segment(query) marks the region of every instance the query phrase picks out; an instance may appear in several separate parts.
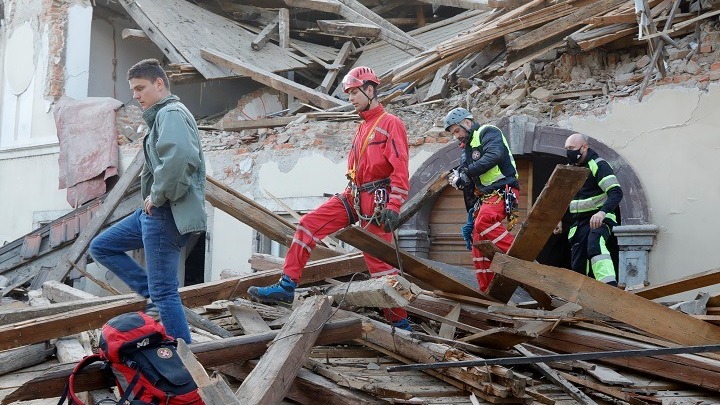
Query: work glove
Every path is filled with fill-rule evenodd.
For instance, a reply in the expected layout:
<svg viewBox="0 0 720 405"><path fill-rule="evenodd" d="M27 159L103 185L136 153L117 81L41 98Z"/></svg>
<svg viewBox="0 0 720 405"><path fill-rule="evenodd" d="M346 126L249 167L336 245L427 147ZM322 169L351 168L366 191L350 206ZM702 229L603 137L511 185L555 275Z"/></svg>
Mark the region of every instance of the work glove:
<svg viewBox="0 0 720 405"><path fill-rule="evenodd" d="M474 206L468 213L467 223L461 227L462 236L466 243L466 248L471 251L472 247L472 233L474 226Z"/></svg>
<svg viewBox="0 0 720 405"><path fill-rule="evenodd" d="M381 214L380 223L384 224L384 232L391 232L395 230L399 225L399 213L392 210L385 208Z"/></svg>
<svg viewBox="0 0 720 405"><path fill-rule="evenodd" d="M471 181L467 175L467 168L462 168L453 170L449 178L449 184L457 189L464 189L465 185Z"/></svg>

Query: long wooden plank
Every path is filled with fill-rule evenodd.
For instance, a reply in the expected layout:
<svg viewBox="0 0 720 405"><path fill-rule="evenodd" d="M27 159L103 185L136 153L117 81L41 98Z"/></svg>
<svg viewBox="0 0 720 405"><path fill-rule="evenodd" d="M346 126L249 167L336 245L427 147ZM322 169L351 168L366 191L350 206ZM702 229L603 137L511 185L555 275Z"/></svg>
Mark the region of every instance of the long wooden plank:
<svg viewBox="0 0 720 405"><path fill-rule="evenodd" d="M529 261L534 260L543 248L554 229L565 213L570 202L585 181L589 173L589 169L574 166L558 165L553 172L541 193L536 201L517 235L513 244L507 252L510 256ZM508 301L519 284L504 277L496 275L487 290L490 295L504 302ZM547 295L536 291L527 291L545 307L548 300Z"/></svg>
<svg viewBox="0 0 720 405"><path fill-rule="evenodd" d="M306 369L300 369L286 396L294 401L304 405L317 405L320 397L322 402L328 404L359 405L388 405L387 401L375 397L362 391L343 387L339 385L327 378L314 373ZM230 376L239 380L244 380L252 369L256 361L249 361L242 364L236 364L220 366L216 369L222 373Z"/></svg>
<svg viewBox="0 0 720 405"><path fill-rule="evenodd" d="M205 193L205 199L215 207L223 211L251 227L271 239L285 246L291 246L296 227L283 218L268 210L236 191L209 176L206 176ZM316 259L337 256L341 253L317 244L310 258Z"/></svg>
<svg viewBox="0 0 720 405"><path fill-rule="evenodd" d="M447 177L450 172L440 172L435 175L435 177L428 181L422 189L416 193L408 200L402 206L399 218L399 222L401 225L405 223L427 203L438 195L448 186Z"/></svg>
<svg viewBox="0 0 720 405"><path fill-rule="evenodd" d="M356 23L343 20L317 20L317 24L321 31L331 35L334 35L350 37L357 37L376 38L380 33L381 29L373 24Z"/></svg>
<svg viewBox="0 0 720 405"><path fill-rule="evenodd" d="M292 314L287 322L280 331L254 369L243 382L234 395L246 405L279 404L288 391L298 372L303 366L315 343L323 324L329 319L331 311L331 299L326 296L314 296L304 301Z"/></svg>
<svg viewBox="0 0 720 405"><path fill-rule="evenodd" d="M56 315L0 326L0 350L8 349L73 334L100 327L109 319L120 314L145 309L146 299L137 297L129 299L103 304L90 311L86 309L80 309Z"/></svg>
<svg viewBox="0 0 720 405"><path fill-rule="evenodd" d="M477 289L441 271L437 267L414 256L399 248L399 253L403 271L412 276L443 291L476 297L483 296ZM343 229L336 234L337 238L399 269L398 254L394 246L359 226L351 226Z"/></svg>
<svg viewBox="0 0 720 405"><path fill-rule="evenodd" d="M293 7L298 7L335 14L340 14L341 6L337 1L327 0L284 0L287 5Z"/></svg>
<svg viewBox="0 0 720 405"><path fill-rule="evenodd" d="M248 129L269 128L285 126L296 120L299 117L291 116L289 117L261 118L250 120L220 121L218 129L228 131L235 131L237 132Z"/></svg>
<svg viewBox="0 0 720 405"><path fill-rule="evenodd" d="M421 2L434 5L461 8L472 10L472 9L479 10L488 10L491 8L488 4L488 0L420 0Z"/></svg>
<svg viewBox="0 0 720 405"><path fill-rule="evenodd" d="M594 16L625 2L627 0L599 0L588 5L574 10L572 14L559 18L552 22L544 25L523 35L507 44L507 49L515 51L528 47L566 31L572 29L581 24L584 19Z"/></svg>
<svg viewBox="0 0 720 405"><path fill-rule="evenodd" d="M654 299L663 297L713 285L720 283L720 269L714 269L705 272L696 274L660 284L630 291L636 295L649 299Z"/></svg>
<svg viewBox="0 0 720 405"><path fill-rule="evenodd" d="M501 254L496 254L491 265L491 270L521 282L535 287L579 305L628 324L649 333L682 345L698 345L711 344L720 342L720 328L664 306L566 269L562 269L522 260Z"/></svg>
<svg viewBox="0 0 720 405"><path fill-rule="evenodd" d="M331 87L337 78L340 71L340 68L329 69L319 88L323 93L329 93ZM344 43L333 62L333 66L344 66L347 59L353 46L352 41L348 41Z"/></svg>
<svg viewBox="0 0 720 405"><path fill-rule="evenodd" d="M256 358L266 352L268 345L277 335L278 331L267 332L267 333L236 337L190 345L190 349L196 356L199 362L208 368L236 362L241 362ZM65 364L56 367L47 373L24 384L3 399L2 404L7 404L28 399L51 398L59 396L62 392L75 364ZM357 319L343 319L326 323L321 329L316 344L323 345L343 342L358 338L362 335L361 322ZM87 370L76 377L75 386L78 392L109 387L110 383L105 374L99 369L99 365L91 365Z"/></svg>
<svg viewBox="0 0 720 405"><path fill-rule="evenodd" d="M71 269L73 263L77 263L82 255L85 253L92 239L101 229L120 202L127 191L140 173L143 167L145 159L143 150L140 150L120 178L108 195L103 204L95 215L90 220L88 224L82 231L70 249L61 258L59 262L47 275L46 280L62 281Z"/></svg>
<svg viewBox="0 0 720 405"><path fill-rule="evenodd" d="M246 63L232 56L216 50L203 48L200 55L205 59L228 69L237 74L250 77L251 79L299 99L327 109L348 104L338 99L294 82L288 79L266 70L257 66Z"/></svg>
<svg viewBox="0 0 720 405"><path fill-rule="evenodd" d="M416 39L398 28L366 7L359 0L337 0L342 4L340 12L341 15L351 21L359 23L370 23L376 25L381 28L380 38L402 50L408 52L412 50L421 51L426 50L426 47Z"/></svg>

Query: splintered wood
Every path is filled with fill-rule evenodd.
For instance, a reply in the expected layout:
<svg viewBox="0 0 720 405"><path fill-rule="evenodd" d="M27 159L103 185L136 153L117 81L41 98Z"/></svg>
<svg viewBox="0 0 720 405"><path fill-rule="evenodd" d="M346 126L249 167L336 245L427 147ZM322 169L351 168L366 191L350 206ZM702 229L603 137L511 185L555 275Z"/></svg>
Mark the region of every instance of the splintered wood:
<svg viewBox="0 0 720 405"><path fill-rule="evenodd" d="M375 278L365 281L358 281L350 282L331 287L324 292L331 297L332 295L338 304L348 305L358 307L389 308L404 307L414 300L422 290L402 277L400 276L384 276L379 278Z"/></svg>

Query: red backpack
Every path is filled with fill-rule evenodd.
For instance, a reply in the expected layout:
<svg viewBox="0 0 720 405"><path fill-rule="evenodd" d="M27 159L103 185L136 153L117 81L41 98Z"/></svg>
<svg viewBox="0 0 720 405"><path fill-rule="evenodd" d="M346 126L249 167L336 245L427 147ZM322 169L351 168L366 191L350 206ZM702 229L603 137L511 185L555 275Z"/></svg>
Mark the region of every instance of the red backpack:
<svg viewBox="0 0 720 405"><path fill-rule="evenodd" d="M167 335L162 325L142 312L135 312L120 315L108 321L102 328L99 353L86 357L78 363L71 375L58 405L62 405L67 397L69 404L85 405L76 397L74 389L74 379L79 372L92 363L103 362L102 368L111 370L122 397L116 404L124 404L128 402L133 405L205 405L197 392L197 386L176 352L176 341Z"/></svg>

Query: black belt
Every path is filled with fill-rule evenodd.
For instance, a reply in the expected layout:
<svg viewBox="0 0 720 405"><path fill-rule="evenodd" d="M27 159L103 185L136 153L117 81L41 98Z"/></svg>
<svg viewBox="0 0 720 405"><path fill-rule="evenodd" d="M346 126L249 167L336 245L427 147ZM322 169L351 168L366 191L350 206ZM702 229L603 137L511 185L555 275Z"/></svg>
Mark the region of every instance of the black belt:
<svg viewBox="0 0 720 405"><path fill-rule="evenodd" d="M362 192L371 192L383 187L386 187L390 185L390 178L381 179L363 184L357 187L357 191Z"/></svg>

